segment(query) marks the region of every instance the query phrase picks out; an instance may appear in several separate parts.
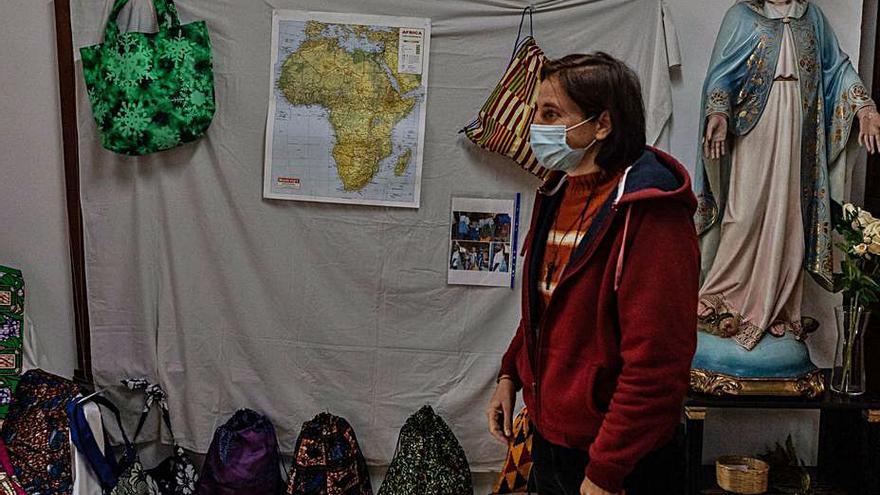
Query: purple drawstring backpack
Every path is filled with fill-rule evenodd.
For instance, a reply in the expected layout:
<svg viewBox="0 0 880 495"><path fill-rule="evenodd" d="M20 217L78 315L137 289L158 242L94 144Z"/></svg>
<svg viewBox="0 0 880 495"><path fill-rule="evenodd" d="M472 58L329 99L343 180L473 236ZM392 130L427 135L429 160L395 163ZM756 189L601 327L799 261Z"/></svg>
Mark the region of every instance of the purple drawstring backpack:
<svg viewBox="0 0 880 495"><path fill-rule="evenodd" d="M206 456L196 493L200 495L281 495L285 489L281 474L281 463L275 430L269 419L253 410L241 409L216 431Z"/></svg>

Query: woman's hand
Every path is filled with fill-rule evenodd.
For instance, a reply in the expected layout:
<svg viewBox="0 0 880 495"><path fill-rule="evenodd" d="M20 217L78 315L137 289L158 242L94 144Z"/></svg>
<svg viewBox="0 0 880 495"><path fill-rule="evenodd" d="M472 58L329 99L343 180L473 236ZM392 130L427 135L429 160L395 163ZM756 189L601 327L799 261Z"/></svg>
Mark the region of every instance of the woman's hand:
<svg viewBox="0 0 880 495"><path fill-rule="evenodd" d="M875 106L862 107L857 114L859 119L860 127L858 140L859 144L863 146L872 154L880 152L880 117Z"/></svg>
<svg viewBox="0 0 880 495"><path fill-rule="evenodd" d="M596 485L589 480L586 476L580 488L580 495L625 495L625 491L623 492L614 493L606 491Z"/></svg>
<svg viewBox="0 0 880 495"><path fill-rule="evenodd" d="M489 431L496 440L507 445L512 435L512 414L516 397L515 387L513 381L509 378L502 378L499 382L487 408L486 413L488 421Z"/></svg>
<svg viewBox="0 0 880 495"><path fill-rule="evenodd" d="M709 116L703 141L703 151L704 157L712 159L718 159L726 154L725 144L728 129L727 118L725 115L716 113Z"/></svg>

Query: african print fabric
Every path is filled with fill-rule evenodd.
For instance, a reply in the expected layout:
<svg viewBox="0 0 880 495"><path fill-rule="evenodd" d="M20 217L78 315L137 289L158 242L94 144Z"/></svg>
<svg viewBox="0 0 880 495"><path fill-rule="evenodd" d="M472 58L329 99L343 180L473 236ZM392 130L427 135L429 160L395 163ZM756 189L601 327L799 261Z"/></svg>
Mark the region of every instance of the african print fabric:
<svg viewBox="0 0 880 495"><path fill-rule="evenodd" d="M296 445L294 463L290 471L287 492L290 495L372 495L373 493L367 465L352 427L345 419L326 413L322 413L304 424Z"/></svg>
<svg viewBox="0 0 880 495"><path fill-rule="evenodd" d="M530 480L532 465L532 442L533 438L527 408L524 407L514 420L513 427L513 437L509 444L507 457L492 492L493 495L527 492L531 490Z"/></svg>
<svg viewBox="0 0 880 495"><path fill-rule="evenodd" d="M75 399L79 392L78 387L73 382L40 370L30 370L22 376L3 426L3 436L16 477L27 493L43 495L70 495L72 491L71 456L69 437L69 422L66 409L68 404Z"/></svg>
<svg viewBox="0 0 880 495"><path fill-rule="evenodd" d="M11 400L20 378L22 367L22 346L23 338L25 298L23 277L20 271L16 269L0 265L0 419L6 417Z"/></svg>
<svg viewBox="0 0 880 495"><path fill-rule="evenodd" d="M379 491L379 495L472 495L473 489L469 465L463 449L452 431L442 418L436 414L430 406L425 406L407 420L401 430L397 450Z"/></svg>

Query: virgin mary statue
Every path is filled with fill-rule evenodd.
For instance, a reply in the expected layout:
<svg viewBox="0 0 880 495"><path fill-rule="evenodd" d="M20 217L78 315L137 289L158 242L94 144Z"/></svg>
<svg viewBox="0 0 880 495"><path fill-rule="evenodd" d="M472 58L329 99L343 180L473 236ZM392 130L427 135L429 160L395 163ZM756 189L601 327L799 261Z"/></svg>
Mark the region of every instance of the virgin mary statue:
<svg viewBox="0 0 880 495"><path fill-rule="evenodd" d="M821 10L812 2L799 0L740 0L727 12L719 32L704 85L701 121L702 148L696 168L695 186L699 201L696 223L702 238L703 264L699 319L700 341L693 368L712 368L724 375L754 378L790 378L816 372L801 339L809 328L801 314L804 271L828 289L832 283L832 205L843 196L844 163L838 159L847 142L856 116L860 124L859 143L876 152L880 133L880 115ZM757 351L789 355L780 359L755 359ZM768 332L784 342L762 342Z"/></svg>

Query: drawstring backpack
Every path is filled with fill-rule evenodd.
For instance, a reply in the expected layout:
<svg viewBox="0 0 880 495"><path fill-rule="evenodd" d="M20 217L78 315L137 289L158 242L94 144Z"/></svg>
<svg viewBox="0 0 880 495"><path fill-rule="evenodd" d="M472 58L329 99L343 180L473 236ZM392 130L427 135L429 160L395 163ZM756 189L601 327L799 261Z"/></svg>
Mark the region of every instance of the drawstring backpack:
<svg viewBox="0 0 880 495"><path fill-rule="evenodd" d="M379 491L379 495L473 495L473 487L469 465L463 449L451 430L441 417L436 414L430 406L424 406L407 420L401 430L396 451Z"/></svg>
<svg viewBox="0 0 880 495"><path fill-rule="evenodd" d="M130 379L121 381L127 387L132 390L142 390L145 397L145 402L133 440L135 443L154 404L158 405L161 412L162 420L172 439L172 454L152 469L144 470L142 465L132 471L130 478L138 487L147 486L150 494L155 493L159 495L190 495L195 493L198 476L195 466L183 449L176 442L171 424L166 392L157 384L152 384L144 379ZM128 492L122 492L117 495L128 495Z"/></svg>
<svg viewBox="0 0 880 495"><path fill-rule="evenodd" d="M543 51L539 48L533 36L532 17L533 8L529 5L523 11L512 57L503 76L479 111L477 117L461 131L476 145L487 150L501 154L513 160L522 168L540 178L544 178L549 171L540 165L530 146L530 128L537 105L537 98L541 81L541 71L544 61ZM528 13L530 34L521 40L523 24Z"/></svg>
<svg viewBox="0 0 880 495"><path fill-rule="evenodd" d="M281 464L276 434L274 427L267 417L248 409L240 409L226 423L218 428L207 453L196 493L200 495L279 495L285 491L281 473Z"/></svg>
<svg viewBox="0 0 880 495"><path fill-rule="evenodd" d="M16 478L26 493L44 495L70 495L72 491L71 456L69 437L69 422L66 410L67 405L77 397L79 389L73 382L41 370L30 370L22 376L3 426L3 437Z"/></svg>
<svg viewBox="0 0 880 495"><path fill-rule="evenodd" d="M534 488L531 482L532 456L532 445L533 437L527 409L525 406L513 421L513 437L509 444L507 457L492 491L492 495L532 492Z"/></svg>
<svg viewBox="0 0 880 495"><path fill-rule="evenodd" d="M80 49L84 77L92 109L103 147L118 154L143 155L172 148L197 139L205 133L211 123L215 109L211 44L206 23L201 21L181 25L173 0L153 0L157 17L158 33L120 32L116 19L128 0L116 0L105 27L103 43Z"/></svg>
<svg viewBox="0 0 880 495"><path fill-rule="evenodd" d="M290 470L287 494L292 495L373 495L368 469L353 429L345 419L326 413L321 413L310 421L304 423L296 444L294 462Z"/></svg>

